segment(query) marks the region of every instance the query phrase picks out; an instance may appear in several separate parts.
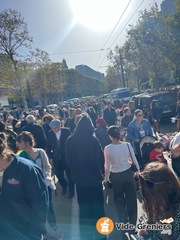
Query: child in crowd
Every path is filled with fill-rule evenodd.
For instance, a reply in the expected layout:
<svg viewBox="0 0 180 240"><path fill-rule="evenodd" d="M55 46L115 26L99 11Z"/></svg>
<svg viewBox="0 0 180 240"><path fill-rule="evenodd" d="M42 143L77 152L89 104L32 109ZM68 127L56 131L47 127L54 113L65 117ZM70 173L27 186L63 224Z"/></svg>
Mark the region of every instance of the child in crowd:
<svg viewBox="0 0 180 240"><path fill-rule="evenodd" d="M150 160L153 161L157 161L162 162L162 153L164 149L164 145L159 141L155 141L153 145L154 145L154 149L150 152Z"/></svg>

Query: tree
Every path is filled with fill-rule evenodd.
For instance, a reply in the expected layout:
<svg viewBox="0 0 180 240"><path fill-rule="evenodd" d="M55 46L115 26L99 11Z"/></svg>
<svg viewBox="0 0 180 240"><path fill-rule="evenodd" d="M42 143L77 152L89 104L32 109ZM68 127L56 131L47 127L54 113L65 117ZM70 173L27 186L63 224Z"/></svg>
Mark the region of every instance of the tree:
<svg viewBox="0 0 180 240"><path fill-rule="evenodd" d="M175 9L176 9L174 14L169 14L164 16L166 23L171 30L171 32L174 38L174 41L172 42L173 48L171 52L171 55L169 56L174 65L174 69L173 67L174 73L174 78L175 78L177 83L180 83L180 59L179 55L180 49L180 40L179 42L180 36L180 30L179 32L180 26L180 0L176 0L175 3Z"/></svg>
<svg viewBox="0 0 180 240"><path fill-rule="evenodd" d="M140 17L136 26L131 28L128 32L128 40L126 44L126 55L127 59L133 62L134 66L140 70L140 68L144 71L140 73L141 77L144 75L145 78L147 76L153 80L152 81L153 87L157 89L158 87L163 86L165 82L163 77L164 73L171 69L173 65L172 61L170 60L170 56L174 46L174 40L170 29L165 22L163 15L159 11L157 5L155 5L148 11L146 10L142 12Z"/></svg>
<svg viewBox="0 0 180 240"><path fill-rule="evenodd" d="M63 58L62 62L64 69L68 69L68 66L66 60Z"/></svg>
<svg viewBox="0 0 180 240"><path fill-rule="evenodd" d="M112 66L109 66L106 72L105 84L106 92L110 92L111 90L119 87L123 85L120 85L120 73L118 73L116 69Z"/></svg>
<svg viewBox="0 0 180 240"><path fill-rule="evenodd" d="M0 78L1 80L0 85L1 87L5 87L10 88L8 87L12 86L12 82L14 82L15 76L14 70L12 64L12 63L7 54L0 54Z"/></svg>
<svg viewBox="0 0 180 240"><path fill-rule="evenodd" d="M49 55L47 52L38 48L37 47L34 51L30 51L30 55L28 56L27 61L31 64L34 69L37 69L43 67L49 63L51 62Z"/></svg>
<svg viewBox="0 0 180 240"><path fill-rule="evenodd" d="M20 13L15 10L9 9L7 9L0 13L0 51L1 53L5 52L11 61L15 72L17 83L15 85L19 87L23 103L25 110L28 110L26 100L23 89L23 85L21 81L21 79L18 72L18 62L17 57L19 56L18 51L21 48L25 48L25 49L29 48L32 41L32 39L29 34L27 27L27 24L25 23L23 18Z"/></svg>

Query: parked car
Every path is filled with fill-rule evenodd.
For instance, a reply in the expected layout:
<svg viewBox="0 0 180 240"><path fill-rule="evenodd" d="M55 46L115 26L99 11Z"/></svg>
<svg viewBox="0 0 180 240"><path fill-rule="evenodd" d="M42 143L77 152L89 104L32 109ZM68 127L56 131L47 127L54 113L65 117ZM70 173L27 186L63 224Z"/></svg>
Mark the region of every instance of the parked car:
<svg viewBox="0 0 180 240"><path fill-rule="evenodd" d="M161 120L165 119L172 117L176 115L176 111L177 99L175 94L171 92L159 92L155 93L151 93L151 94L144 93L137 95L133 96L135 100L135 104L136 108L138 108L142 109L145 115L145 117L151 120L150 107L152 100L157 100L160 111Z"/></svg>

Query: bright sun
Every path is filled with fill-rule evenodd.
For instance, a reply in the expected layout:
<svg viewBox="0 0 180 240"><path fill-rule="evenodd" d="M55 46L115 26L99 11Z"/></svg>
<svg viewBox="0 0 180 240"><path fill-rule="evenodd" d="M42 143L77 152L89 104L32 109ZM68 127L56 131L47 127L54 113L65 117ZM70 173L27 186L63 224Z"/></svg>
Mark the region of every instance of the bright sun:
<svg viewBox="0 0 180 240"><path fill-rule="evenodd" d="M127 0L69 0L70 4L71 7L76 21L85 26L95 31L104 31L108 30L114 26L116 24L124 9L127 4Z"/></svg>

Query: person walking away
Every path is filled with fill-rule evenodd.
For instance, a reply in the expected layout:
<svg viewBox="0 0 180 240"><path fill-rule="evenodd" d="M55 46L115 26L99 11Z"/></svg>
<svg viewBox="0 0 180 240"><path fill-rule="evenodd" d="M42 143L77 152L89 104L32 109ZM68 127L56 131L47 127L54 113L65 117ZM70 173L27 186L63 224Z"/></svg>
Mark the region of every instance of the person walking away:
<svg viewBox="0 0 180 240"><path fill-rule="evenodd" d="M37 148L41 148L45 150L46 149L46 145L47 143L45 134L43 129L41 125L34 123L36 122L36 118L32 115L28 115L26 118L27 122L27 125L21 129L23 130L21 131L26 131L30 132L33 136L35 140L36 145L34 146Z"/></svg>
<svg viewBox="0 0 180 240"><path fill-rule="evenodd" d="M103 151L98 140L94 135L93 125L91 120L88 115L84 115L78 122L77 126L74 132L68 139L66 145L66 158L67 162L71 168L74 179L76 186L77 196L79 208L80 228L81 240L106 239L106 238L98 234L95 228L97 220L105 216L104 209L104 204L102 182L102 177L101 173L104 167L104 160Z"/></svg>
<svg viewBox="0 0 180 240"><path fill-rule="evenodd" d="M135 186L133 175L133 171L131 170L131 166L128 160L132 155L132 159L131 159L136 166L139 171L139 165L135 156L132 146L127 142L121 142L119 138L120 134L120 129L116 126L112 126L108 128L108 133L112 142L110 145L106 146L104 150L105 162L105 183L110 181L112 183L112 187L114 196L114 200L116 207L118 215L119 220L121 223L125 223L129 222L131 224L136 225L137 217L137 202ZM123 240L128 239L124 232L122 232Z"/></svg>
<svg viewBox="0 0 180 240"><path fill-rule="evenodd" d="M103 118L101 117L100 117L96 120L96 124L97 128L95 130L95 134L99 141L101 145L103 150L104 150L105 146L109 145L111 142L111 141L108 134L106 124Z"/></svg>

